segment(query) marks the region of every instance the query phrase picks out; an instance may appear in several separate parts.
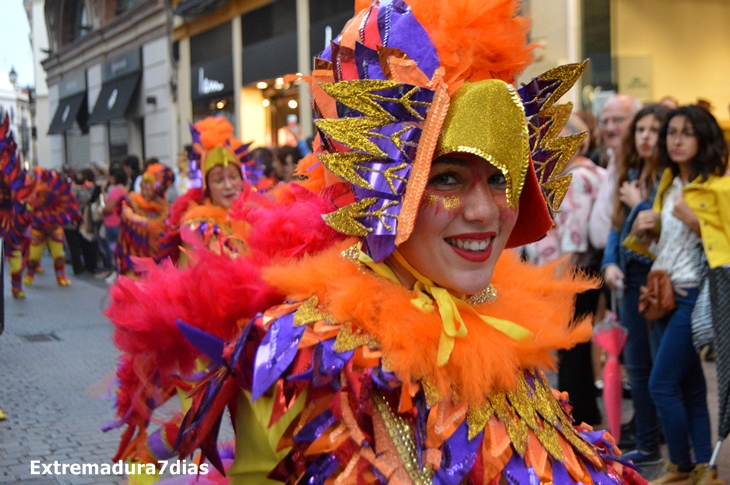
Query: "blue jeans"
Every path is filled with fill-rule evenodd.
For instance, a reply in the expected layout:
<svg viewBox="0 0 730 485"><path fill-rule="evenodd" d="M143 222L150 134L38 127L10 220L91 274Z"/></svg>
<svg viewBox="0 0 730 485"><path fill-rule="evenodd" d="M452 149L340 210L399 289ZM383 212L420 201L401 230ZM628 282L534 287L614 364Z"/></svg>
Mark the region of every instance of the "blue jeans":
<svg viewBox="0 0 730 485"><path fill-rule="evenodd" d="M662 333L661 342L654 364L649 383L649 388L664 430L671 462L686 471L694 465L691 452L693 447L696 463L708 462L711 456L711 435L709 415L706 398L706 386L700 360L693 347L691 329L691 313L698 295L698 288L687 289L687 297L675 293L677 307L674 313L655 323Z"/></svg>
<svg viewBox="0 0 730 485"><path fill-rule="evenodd" d="M656 410L649 391L649 381L652 369L653 360L659 348L660 340L660 332L653 328L650 333L647 320L638 312L639 292L640 286L645 285L650 266L634 262L629 262L626 269L625 278L625 288L620 305L620 318L622 325L628 329L628 338L623 351L624 362L631 385L635 416L637 448L646 452L652 452L658 449L660 445L660 431Z"/></svg>

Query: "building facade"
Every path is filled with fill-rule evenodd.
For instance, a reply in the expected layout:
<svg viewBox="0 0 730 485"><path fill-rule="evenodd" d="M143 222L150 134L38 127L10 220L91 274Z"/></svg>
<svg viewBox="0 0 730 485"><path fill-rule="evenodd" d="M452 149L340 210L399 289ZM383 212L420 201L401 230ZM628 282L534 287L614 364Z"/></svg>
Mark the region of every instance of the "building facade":
<svg viewBox="0 0 730 485"><path fill-rule="evenodd" d="M175 69L171 41L171 13L163 0L60 0L45 3L44 12L48 33L48 57L41 63L47 74L49 119L48 126L38 126L38 130L45 130L49 137L50 167L82 167L94 162L108 165L131 154L144 159L155 157L169 166L174 163L178 145L176 121L178 117L175 99Z"/></svg>

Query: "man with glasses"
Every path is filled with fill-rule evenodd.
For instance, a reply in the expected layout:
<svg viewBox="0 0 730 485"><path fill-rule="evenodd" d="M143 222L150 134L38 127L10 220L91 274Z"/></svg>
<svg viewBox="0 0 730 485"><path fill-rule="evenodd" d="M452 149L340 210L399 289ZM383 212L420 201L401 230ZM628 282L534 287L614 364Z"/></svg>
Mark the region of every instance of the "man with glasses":
<svg viewBox="0 0 730 485"><path fill-rule="evenodd" d="M602 251L605 247L610 230L616 189L616 164L622 142L625 135L635 114L641 109L642 105L637 99L625 94L617 94L608 99L601 112L598 122L598 129L600 152L598 164L605 167L607 171L605 182L601 187L597 196L589 221L589 236L593 247Z"/></svg>

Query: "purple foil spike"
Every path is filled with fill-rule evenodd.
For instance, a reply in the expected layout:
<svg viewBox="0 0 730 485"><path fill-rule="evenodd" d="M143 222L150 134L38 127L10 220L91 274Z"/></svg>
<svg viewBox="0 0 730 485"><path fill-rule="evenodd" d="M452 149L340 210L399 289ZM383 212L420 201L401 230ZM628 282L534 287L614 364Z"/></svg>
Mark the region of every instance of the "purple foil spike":
<svg viewBox="0 0 730 485"><path fill-rule="evenodd" d="M335 338L319 342L316 346L313 357L314 365L313 364L314 373L313 384L314 388L331 383L338 389L340 384L339 374L344 367L353 355L354 351L349 351L342 353L334 352Z"/></svg>
<svg viewBox="0 0 730 485"><path fill-rule="evenodd" d="M387 235L383 236L373 235L369 235L365 237L368 255L376 262L381 262L393 253L396 249L395 242L395 235Z"/></svg>
<svg viewBox="0 0 730 485"><path fill-rule="evenodd" d="M166 460L170 458L175 454L174 449L170 448L168 443L162 438L162 433L165 428L160 428L149 437L148 442L148 447L152 452L154 457L160 460Z"/></svg>
<svg viewBox="0 0 730 485"><path fill-rule="evenodd" d="M605 431L599 430L600 431L584 432L580 432L579 434L583 439L589 443L593 444L606 443L606 440L604 439Z"/></svg>
<svg viewBox="0 0 730 485"><path fill-rule="evenodd" d="M468 426L465 419L451 437L443 444L443 456L441 466L434 476L433 481L433 485L456 485L462 483L472 467L476 458L478 450L482 444L483 434L481 433L472 440L468 440Z"/></svg>
<svg viewBox="0 0 730 485"><path fill-rule="evenodd" d="M384 5L382 1L378 13L378 24L383 45L387 47L396 48L406 53L409 57L417 62L418 66L426 75L430 79L440 64L436 50L425 30L412 14L409 7L401 0L395 0L389 5Z"/></svg>
<svg viewBox="0 0 730 485"><path fill-rule="evenodd" d="M371 235L390 235L394 236L396 233L397 219L401 209L400 200L390 200L385 198L381 195L380 199L368 209L368 213L378 214L379 215L367 216L357 220L359 222L372 229Z"/></svg>
<svg viewBox="0 0 730 485"><path fill-rule="evenodd" d="M506 482L510 485L533 485L533 483L530 479L531 475L528 470L523 458L517 453L513 453L511 458L503 470L502 475ZM553 483L562 483L554 480ZM539 482L533 482L537 485Z"/></svg>
<svg viewBox="0 0 730 485"><path fill-rule="evenodd" d="M256 400L262 395L277 381L290 365L296 356L298 345L306 326L294 327L293 322L293 312L280 317L272 323L270 328L258 348L255 360L252 391L252 399Z"/></svg>
<svg viewBox="0 0 730 485"><path fill-rule="evenodd" d="M622 483L618 477L614 477L603 471L596 470L594 466L590 463L583 459L583 462L589 473L595 485L622 485Z"/></svg>
<svg viewBox="0 0 730 485"><path fill-rule="evenodd" d="M550 458L550 462L552 467L552 479L553 483L557 484L566 485L577 485L577 482L572 479L567 469L564 464L554 458Z"/></svg>
<svg viewBox="0 0 730 485"><path fill-rule="evenodd" d="M405 192L407 181L411 173L412 165L408 164L406 158L401 161L375 162L368 162L359 164L355 171L372 186L375 192L379 192L391 197L401 197ZM400 165L404 165L403 167L395 171L388 177L383 173L389 169L391 170Z"/></svg>
<svg viewBox="0 0 730 485"><path fill-rule="evenodd" d="M369 48L358 42L355 48L355 61L360 79L385 80L386 78L380 65L380 60L377 52Z"/></svg>
<svg viewBox="0 0 730 485"><path fill-rule="evenodd" d="M213 360L217 365L221 366L225 365L222 356L225 344L223 340L216 337L204 331L185 323L181 320L177 318L176 322L178 327L185 338L195 347Z"/></svg>
<svg viewBox="0 0 730 485"><path fill-rule="evenodd" d="M309 467L297 483L297 485L323 485L329 477L339 465L339 462L334 454L323 454L313 463Z"/></svg>
<svg viewBox="0 0 730 485"><path fill-rule="evenodd" d="M371 378L374 384L377 388L387 392L391 392L397 385L397 379L393 373L383 371L382 367L375 367L371 369Z"/></svg>
<svg viewBox="0 0 730 485"><path fill-rule="evenodd" d="M518 90L518 94L522 100L525 110L526 116L530 117L537 113L550 96L560 85L560 80L545 80L538 77L533 79Z"/></svg>
<svg viewBox="0 0 730 485"><path fill-rule="evenodd" d="M554 151L545 149L539 149L534 151L532 157L536 172L538 176L538 180L542 184L546 183L548 179L553 172L558 159L557 155Z"/></svg>
<svg viewBox="0 0 730 485"><path fill-rule="evenodd" d="M324 412L312 419L295 435L292 438L295 443L307 443L312 442L319 438L326 429L334 423L337 419L330 410L325 410Z"/></svg>

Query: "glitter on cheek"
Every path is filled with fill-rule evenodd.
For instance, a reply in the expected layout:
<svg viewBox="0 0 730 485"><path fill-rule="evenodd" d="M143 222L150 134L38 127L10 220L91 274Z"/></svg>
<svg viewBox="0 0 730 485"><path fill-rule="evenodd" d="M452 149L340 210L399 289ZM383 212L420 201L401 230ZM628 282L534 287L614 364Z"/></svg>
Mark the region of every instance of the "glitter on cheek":
<svg viewBox="0 0 730 485"><path fill-rule="evenodd" d="M423 203L422 207L434 207L436 215L440 213L442 209L450 211L460 208L462 204L461 196L456 195L442 196L431 193L425 193L423 197Z"/></svg>
<svg viewBox="0 0 730 485"><path fill-rule="evenodd" d="M447 196L442 198L442 203L444 207L448 211L452 210L457 209L461 206L462 202L460 197L455 195L450 195L452 196Z"/></svg>

